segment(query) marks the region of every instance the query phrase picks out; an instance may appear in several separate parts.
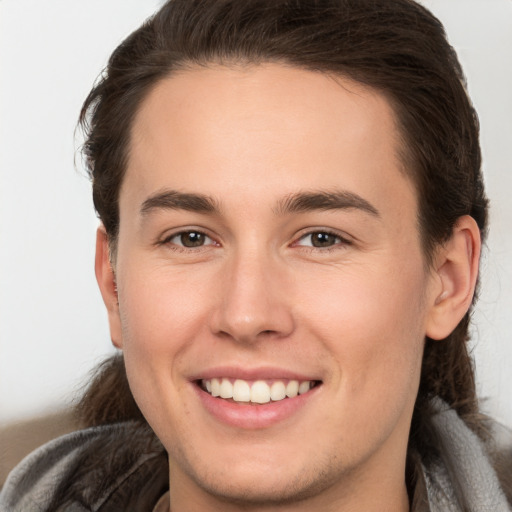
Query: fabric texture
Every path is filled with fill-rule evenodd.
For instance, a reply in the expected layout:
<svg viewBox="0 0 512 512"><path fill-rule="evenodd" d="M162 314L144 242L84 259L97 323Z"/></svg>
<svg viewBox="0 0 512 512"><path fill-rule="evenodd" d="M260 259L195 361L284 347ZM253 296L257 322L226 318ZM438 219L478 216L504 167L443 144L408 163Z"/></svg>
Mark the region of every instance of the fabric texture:
<svg viewBox="0 0 512 512"><path fill-rule="evenodd" d="M148 426L135 422L126 422L87 429L64 436L45 445L30 455L10 474L0 495L0 512L76 512L151 511L168 490L168 462L165 450ZM436 401L435 406L438 411L433 420L440 442L440 457L426 467L418 458L415 463L416 481L411 512L510 512L512 509L503 492L484 445L456 414L441 401Z"/></svg>
<svg viewBox="0 0 512 512"><path fill-rule="evenodd" d="M148 426L135 422L127 422L91 428L66 435L43 446L24 459L10 474L0 494L0 512L90 512L151 511L159 499L168 489L168 462L165 450Z"/></svg>
<svg viewBox="0 0 512 512"><path fill-rule="evenodd" d="M441 401L437 400L435 405L439 412L433 417L433 422L438 434L440 446L441 459L427 468L423 468L426 484L428 499L431 512L508 512L512 510L502 490L501 486L484 447L478 438L457 415L455 411L451 409Z"/></svg>

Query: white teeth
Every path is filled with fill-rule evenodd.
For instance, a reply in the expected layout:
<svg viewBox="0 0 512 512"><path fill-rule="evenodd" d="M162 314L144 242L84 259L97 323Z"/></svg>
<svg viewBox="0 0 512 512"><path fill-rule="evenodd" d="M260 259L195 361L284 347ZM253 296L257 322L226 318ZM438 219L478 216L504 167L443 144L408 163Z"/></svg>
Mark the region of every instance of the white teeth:
<svg viewBox="0 0 512 512"><path fill-rule="evenodd" d="M220 396L220 383L218 379L214 378L211 381L211 393L213 397L217 397Z"/></svg>
<svg viewBox="0 0 512 512"><path fill-rule="evenodd" d="M202 381L203 388L214 397L219 397L225 399L232 399L236 402L249 402L263 404L273 401L279 401L287 398L293 398L301 394L307 393L313 386L313 381L303 381L291 380L286 382L277 380L270 385L265 381L261 380L250 382L240 379L235 380L233 384L229 378L212 378L214 379Z"/></svg>
<svg viewBox="0 0 512 512"><path fill-rule="evenodd" d="M299 394L303 394L309 391L310 389L310 381L303 381L305 382L301 382L299 386L298 391Z"/></svg>
<svg viewBox="0 0 512 512"><path fill-rule="evenodd" d="M251 389L249 385L246 381L242 380L235 380L233 387L233 399L238 402L249 402L251 399Z"/></svg>
<svg viewBox="0 0 512 512"><path fill-rule="evenodd" d="M270 393L270 388L266 382L262 381L257 381L252 384L251 390L251 402L263 404L263 403L267 403L271 400Z"/></svg>
<svg viewBox="0 0 512 512"><path fill-rule="evenodd" d="M232 398L233 396L233 386L229 380L224 378L221 382L220 387L220 397L225 399Z"/></svg>
<svg viewBox="0 0 512 512"><path fill-rule="evenodd" d="M299 385L298 381L294 380L290 380L292 381L289 381L286 387L286 393L287 397L292 398L297 396L298 395Z"/></svg>
<svg viewBox="0 0 512 512"><path fill-rule="evenodd" d="M284 399L286 396L286 388L283 382L279 381L276 381L271 385L270 390L270 398L274 401L278 401Z"/></svg>

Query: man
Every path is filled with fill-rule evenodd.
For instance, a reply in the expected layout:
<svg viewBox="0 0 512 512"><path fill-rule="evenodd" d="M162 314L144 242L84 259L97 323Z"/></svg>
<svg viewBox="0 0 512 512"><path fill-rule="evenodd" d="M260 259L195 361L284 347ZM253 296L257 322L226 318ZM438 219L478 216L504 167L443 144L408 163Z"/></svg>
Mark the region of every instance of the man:
<svg viewBox="0 0 512 512"><path fill-rule="evenodd" d="M112 341L124 354L105 366L82 403L82 416L92 428L63 439L35 454L9 480L2 500L9 511L35 506L45 510L259 510L362 510L366 511L451 510L509 510L486 438L487 425L478 413L471 362L466 347L469 314L477 281L481 239L485 235L487 202L483 190L476 118L464 90L461 69L437 19L410 0L257 1L172 0L115 51L104 76L87 98L82 113L95 205L102 222L97 237L96 275L109 316Z"/></svg>

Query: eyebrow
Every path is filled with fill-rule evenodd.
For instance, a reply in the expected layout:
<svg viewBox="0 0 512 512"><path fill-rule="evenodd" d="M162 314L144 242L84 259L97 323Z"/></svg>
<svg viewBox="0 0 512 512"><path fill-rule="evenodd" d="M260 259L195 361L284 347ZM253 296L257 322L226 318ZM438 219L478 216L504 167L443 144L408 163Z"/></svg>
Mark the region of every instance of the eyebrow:
<svg viewBox="0 0 512 512"><path fill-rule="evenodd" d="M208 213L217 213L219 209L217 202L212 198L205 195L193 193L185 193L173 190L164 190L149 197L144 201L141 207L141 213L143 217L155 210L183 210L207 214Z"/></svg>
<svg viewBox="0 0 512 512"><path fill-rule="evenodd" d="M293 194L278 202L276 212L279 216L288 213L302 213L310 211L320 210L354 209L363 211L376 217L380 217L379 211L369 202L357 194L348 191L338 190L333 191L323 191L301 192Z"/></svg>
<svg viewBox="0 0 512 512"><path fill-rule="evenodd" d="M276 215L283 215L291 213L304 213L310 211L321 210L354 209L363 211L376 217L380 217L378 210L369 202L357 194L347 191L307 191L294 193L280 200L273 210ZM149 197L142 203L141 210L142 216L146 216L155 210L182 210L206 214L218 214L220 210L219 203L213 198L206 195L194 193L186 193L173 190L164 190Z"/></svg>

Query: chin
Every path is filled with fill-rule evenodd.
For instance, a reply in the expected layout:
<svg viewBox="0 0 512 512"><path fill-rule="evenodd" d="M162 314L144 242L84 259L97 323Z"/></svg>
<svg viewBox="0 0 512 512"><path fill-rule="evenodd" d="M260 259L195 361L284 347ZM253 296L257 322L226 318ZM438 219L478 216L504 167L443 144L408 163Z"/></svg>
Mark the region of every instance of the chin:
<svg viewBox="0 0 512 512"><path fill-rule="evenodd" d="M283 461L277 463L275 458L267 463L250 458L245 464L237 463L222 464L206 467L204 461L198 461L192 466L186 463L187 476L193 485L215 499L228 503L249 506L276 506L293 503L312 498L323 493L341 479L343 468L338 467L340 461L332 455L325 460L315 460L315 467L307 463L296 461L294 465ZM171 475L171 486L173 480Z"/></svg>
<svg viewBox="0 0 512 512"><path fill-rule="evenodd" d="M244 478L236 477L229 482L225 479L211 478L202 478L197 480L196 484L201 487L204 491L218 500L241 505L264 506L289 504L312 498L323 493L336 480L335 476L328 480L327 475L321 473L315 478L304 474L296 475L276 475L274 471L267 471L263 476L259 471Z"/></svg>

